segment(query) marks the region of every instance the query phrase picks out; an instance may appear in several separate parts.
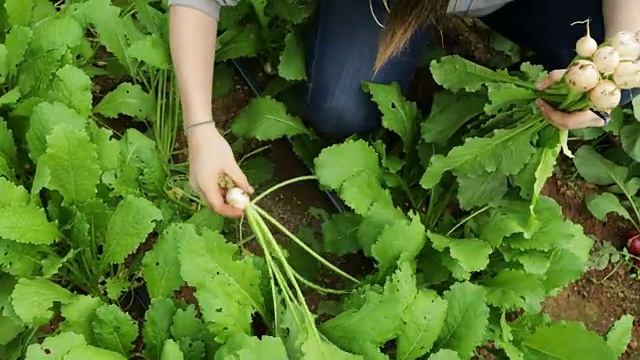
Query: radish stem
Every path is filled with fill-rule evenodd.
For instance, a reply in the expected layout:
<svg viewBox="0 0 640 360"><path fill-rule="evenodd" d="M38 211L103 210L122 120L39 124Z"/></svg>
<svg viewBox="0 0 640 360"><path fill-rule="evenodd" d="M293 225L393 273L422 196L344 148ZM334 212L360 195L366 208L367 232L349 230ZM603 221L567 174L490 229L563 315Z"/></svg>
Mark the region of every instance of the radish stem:
<svg viewBox="0 0 640 360"><path fill-rule="evenodd" d="M329 262L319 255L308 246L301 240L293 234L267 213L255 204L248 207L253 209L262 217L263 217L275 226L282 232L295 242L306 251L324 265L332 270L338 274L348 279L357 284L361 283L356 279L350 275L341 270Z"/></svg>
<svg viewBox="0 0 640 360"><path fill-rule="evenodd" d="M313 175L309 175L305 176L302 176L290 179L282 182L268 189L251 201L251 202L255 204L256 202L265 197L271 193L283 187L300 181L311 180L317 180L318 178L317 176Z"/></svg>

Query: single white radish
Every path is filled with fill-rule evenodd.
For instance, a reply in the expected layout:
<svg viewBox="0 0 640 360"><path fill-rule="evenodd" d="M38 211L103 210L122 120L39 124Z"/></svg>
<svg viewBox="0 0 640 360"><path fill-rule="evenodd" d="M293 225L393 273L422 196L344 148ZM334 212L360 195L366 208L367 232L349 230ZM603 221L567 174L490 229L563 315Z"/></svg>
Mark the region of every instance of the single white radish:
<svg viewBox="0 0 640 360"><path fill-rule="evenodd" d="M594 88L598 83L600 79L600 74L597 68L593 62L581 59L573 62L569 67L565 75L565 80L569 87L574 90L580 92L586 92Z"/></svg>
<svg viewBox="0 0 640 360"><path fill-rule="evenodd" d="M614 47L610 46L605 46L598 49L593 55L592 60L598 69L602 74L609 74L615 71L616 68L620 62L620 58L619 54Z"/></svg>
<svg viewBox="0 0 640 360"><path fill-rule="evenodd" d="M592 89L589 93L589 99L592 105L598 109L609 113L616 107L619 105L621 98L621 91L618 87L613 81L604 79L600 81L596 87Z"/></svg>
<svg viewBox="0 0 640 360"><path fill-rule="evenodd" d="M629 89L633 88L640 87L640 61L636 60L637 61L624 61L619 64L613 74L613 80L618 87L622 89Z"/></svg>
<svg viewBox="0 0 640 360"><path fill-rule="evenodd" d="M622 60L637 60L640 56L640 42L636 34L631 32L625 31L620 31L615 34L611 39L611 44L618 52Z"/></svg>
<svg viewBox="0 0 640 360"><path fill-rule="evenodd" d="M275 71L271 63L272 62L266 62L263 67L264 72L269 75L271 75L275 74Z"/></svg>
<svg viewBox="0 0 640 360"><path fill-rule="evenodd" d="M244 210L247 205L250 201L249 197L244 190L236 187L227 190L226 195L226 202L230 205L234 207L239 209Z"/></svg>
<svg viewBox="0 0 640 360"><path fill-rule="evenodd" d="M596 51L598 49L598 45L595 39L594 39L588 34L580 39L576 43L576 51L579 56L587 58L592 56Z"/></svg>

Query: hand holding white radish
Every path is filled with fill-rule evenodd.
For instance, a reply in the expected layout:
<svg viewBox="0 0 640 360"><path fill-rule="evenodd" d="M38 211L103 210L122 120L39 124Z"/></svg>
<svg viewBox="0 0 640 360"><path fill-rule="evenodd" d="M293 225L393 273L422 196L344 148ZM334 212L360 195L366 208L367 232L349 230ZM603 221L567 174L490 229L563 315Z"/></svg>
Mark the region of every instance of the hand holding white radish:
<svg viewBox="0 0 640 360"><path fill-rule="evenodd" d="M250 194L254 191L235 159L231 147L214 126L203 126L189 133L190 186L196 191L212 210L223 216L237 218L242 216L244 210L226 203L224 189L220 186L219 181L224 174L228 175L238 187Z"/></svg>
<svg viewBox="0 0 640 360"><path fill-rule="evenodd" d="M561 130L570 130L601 126L605 125L604 121L597 115L590 110L586 110L568 113L558 110L542 99L537 99L536 104L540 112L548 121ZM548 76L537 84L538 90L543 90L559 82L563 77L567 70L556 70L550 72ZM597 79L595 85L590 88L597 86Z"/></svg>

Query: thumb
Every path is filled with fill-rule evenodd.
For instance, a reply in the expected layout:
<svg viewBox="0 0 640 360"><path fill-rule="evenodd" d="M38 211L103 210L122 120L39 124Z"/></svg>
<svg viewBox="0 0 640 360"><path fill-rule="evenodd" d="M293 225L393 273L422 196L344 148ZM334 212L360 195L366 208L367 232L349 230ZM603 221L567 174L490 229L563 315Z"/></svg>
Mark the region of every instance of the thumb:
<svg viewBox="0 0 640 360"><path fill-rule="evenodd" d="M252 186L250 185L248 179L235 160L225 171L229 177L233 180L236 186L244 190L249 194L253 194L254 190Z"/></svg>
<svg viewBox="0 0 640 360"><path fill-rule="evenodd" d="M546 77L537 83L536 86L538 90L543 90L559 82L561 78L562 78L566 71L566 69L561 69L563 70L555 70L550 72L547 77Z"/></svg>

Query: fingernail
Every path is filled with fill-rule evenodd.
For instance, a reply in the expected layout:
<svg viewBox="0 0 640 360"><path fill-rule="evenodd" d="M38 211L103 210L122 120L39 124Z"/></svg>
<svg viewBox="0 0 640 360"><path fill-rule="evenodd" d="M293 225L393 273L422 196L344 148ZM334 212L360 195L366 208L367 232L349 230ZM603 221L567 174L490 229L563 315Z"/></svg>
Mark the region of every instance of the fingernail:
<svg viewBox="0 0 640 360"><path fill-rule="evenodd" d="M543 100L537 99L536 98L536 102L535 100L537 106L540 107L544 107L544 105L542 101Z"/></svg>
<svg viewBox="0 0 640 360"><path fill-rule="evenodd" d="M541 81L540 81L536 83L536 89L541 90L543 86L543 82Z"/></svg>

